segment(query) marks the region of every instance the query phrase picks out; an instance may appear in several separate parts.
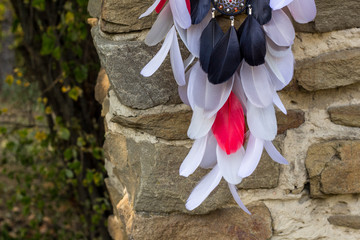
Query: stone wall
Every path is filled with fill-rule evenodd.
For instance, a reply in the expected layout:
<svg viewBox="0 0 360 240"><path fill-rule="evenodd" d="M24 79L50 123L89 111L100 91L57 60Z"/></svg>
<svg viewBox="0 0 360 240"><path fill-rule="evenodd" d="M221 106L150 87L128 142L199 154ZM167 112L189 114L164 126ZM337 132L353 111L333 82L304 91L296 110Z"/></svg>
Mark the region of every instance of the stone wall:
<svg viewBox="0 0 360 240"><path fill-rule="evenodd" d="M287 116L278 113L279 134L276 140L277 146L291 164L287 166L281 166L271 161L265 152L257 171L239 186L241 198L253 214L249 216L237 207L223 182L195 212L188 212L184 207L186 199L197 182L207 171L202 170L188 178L179 177L178 170L192 143L185 134L191 118L191 110L185 105L181 104L168 60L152 78L142 78L139 73L143 66L149 61L160 47L146 47L143 41L156 15L138 21L138 16L151 4L152 0L90 0L89 5L93 37L103 68L99 75L96 96L103 106L106 129L105 158L109 177L106 181L114 210L109 220L109 230L114 239L256 239L291 240L310 239L360 239L360 67L360 0L317 0L318 15L314 22L304 26L296 25L297 31L296 43L293 48L296 59L295 75L291 84L279 94L289 112Z"/></svg>

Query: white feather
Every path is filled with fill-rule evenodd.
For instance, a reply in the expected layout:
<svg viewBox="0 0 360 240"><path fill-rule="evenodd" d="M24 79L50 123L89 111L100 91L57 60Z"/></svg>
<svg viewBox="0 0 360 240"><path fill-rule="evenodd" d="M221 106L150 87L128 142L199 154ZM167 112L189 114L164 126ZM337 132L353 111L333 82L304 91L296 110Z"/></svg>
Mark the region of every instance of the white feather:
<svg viewBox="0 0 360 240"><path fill-rule="evenodd" d="M265 65L261 65L255 67L248 65L244 60L240 71L240 75L243 89L248 100L253 104L259 107L266 107L272 103L272 99L274 88L271 82L270 77L266 68Z"/></svg>
<svg viewBox="0 0 360 240"><path fill-rule="evenodd" d="M277 133L277 124L275 112L274 108L272 104L268 106L265 108L259 108L255 106L249 101L248 100L247 107L247 120L248 126L252 134L256 137L265 140L272 141L275 137Z"/></svg>
<svg viewBox="0 0 360 240"><path fill-rule="evenodd" d="M287 112L287 111L280 98L278 94L276 93L278 92L274 92L273 98L273 102L286 116Z"/></svg>
<svg viewBox="0 0 360 240"><path fill-rule="evenodd" d="M191 26L187 31L187 38L188 48L189 50L194 56L199 57L200 53L200 39L203 31L207 26L211 19L211 11L209 11L209 12L203 20L199 24L191 25Z"/></svg>
<svg viewBox="0 0 360 240"><path fill-rule="evenodd" d="M167 35L161 48L158 52L148 64L142 69L141 73L144 77L148 77L153 75L158 69L161 65L165 59L168 53L173 42L173 40L175 29L176 28L172 27Z"/></svg>
<svg viewBox="0 0 360 240"><path fill-rule="evenodd" d="M279 46L290 46L294 43L295 35L295 31L291 21L287 15L281 10L277 10L272 12L272 18L267 24L263 25L263 28L266 34L273 42Z"/></svg>
<svg viewBox="0 0 360 240"><path fill-rule="evenodd" d="M264 144L265 149L270 157L276 162L287 165L289 164L287 160L281 155L272 143L271 141L265 141Z"/></svg>
<svg viewBox="0 0 360 240"><path fill-rule="evenodd" d="M263 140L255 137L251 134L250 135L247 144L245 155L244 154L243 160L239 169L238 174L239 177L244 178L249 176L253 173L257 166L261 158L261 157L263 150Z"/></svg>
<svg viewBox="0 0 360 240"><path fill-rule="evenodd" d="M174 77L176 81L179 86L182 86L186 84L185 79L185 69L181 54L177 37L176 31L174 31L173 42L170 49L170 60L172 67Z"/></svg>
<svg viewBox="0 0 360 240"><path fill-rule="evenodd" d="M221 173L224 178L228 183L235 184L239 184L242 180L242 178L238 176L238 171L242 163L243 158L245 154L245 151L243 147L242 147L235 153L229 155L228 156L226 152L224 152L218 145L216 149L217 162Z"/></svg>
<svg viewBox="0 0 360 240"><path fill-rule="evenodd" d="M277 10L282 8L286 6L292 2L294 0L270 0L270 6L273 10Z"/></svg>
<svg viewBox="0 0 360 240"><path fill-rule="evenodd" d="M164 39L173 25L173 22L171 10L169 5L166 5L162 11L161 11L149 32L146 37L145 42L148 46L154 46Z"/></svg>
<svg viewBox="0 0 360 240"><path fill-rule="evenodd" d="M138 18L140 19L149 15L152 13L160 2L162 0L155 0L155 1L142 15Z"/></svg>
<svg viewBox="0 0 360 240"><path fill-rule="evenodd" d="M187 177L193 173L198 167L200 164L205 152L208 135L196 140L195 141L191 149L181 165L180 168L179 172L181 176Z"/></svg>
<svg viewBox="0 0 360 240"><path fill-rule="evenodd" d="M187 7L186 2L185 0L169 0L169 2L173 16L175 22L176 21L181 28L186 29L190 27L191 25L191 17Z"/></svg>
<svg viewBox="0 0 360 240"><path fill-rule="evenodd" d="M207 140L205 152L202 160L200 164L200 167L205 169L212 168L216 165L217 161L216 157L216 153L217 141L215 137L212 132L213 131L209 131Z"/></svg>
<svg viewBox="0 0 360 240"><path fill-rule="evenodd" d="M244 90L242 86L240 75L240 71L238 70L237 70L234 75L234 83L233 88L232 90L237 97L240 101L242 105L244 112L245 115L246 113L246 107L247 99Z"/></svg>
<svg viewBox="0 0 360 240"><path fill-rule="evenodd" d="M250 211L248 210L241 200L237 192L236 186L232 184L228 183L229 188L232 195L234 199L241 209L250 215L251 215Z"/></svg>
<svg viewBox="0 0 360 240"><path fill-rule="evenodd" d="M316 16L317 11L315 1L313 0L293 0L288 6L289 10L291 13L295 21L299 23L307 23L314 20Z"/></svg>
<svg viewBox="0 0 360 240"><path fill-rule="evenodd" d="M189 138L192 139L198 139L206 135L210 130L215 120L216 116L209 118L206 117L204 110L195 106L194 110L193 108L193 113L191 122L187 133Z"/></svg>
<svg viewBox="0 0 360 240"><path fill-rule="evenodd" d="M206 117L210 118L216 114L226 102L231 92L233 86L234 78L221 84L214 85L208 81L207 75L202 69L199 62L194 65L194 69L192 70L193 74L190 75L189 82L188 95L190 99L190 103L204 110Z"/></svg>
<svg viewBox="0 0 360 240"><path fill-rule="evenodd" d="M216 165L206 176L201 179L199 183L193 190L188 199L186 203L186 208L191 211L192 210L198 207L210 194L218 185L220 182L222 177L220 173L219 167Z"/></svg>

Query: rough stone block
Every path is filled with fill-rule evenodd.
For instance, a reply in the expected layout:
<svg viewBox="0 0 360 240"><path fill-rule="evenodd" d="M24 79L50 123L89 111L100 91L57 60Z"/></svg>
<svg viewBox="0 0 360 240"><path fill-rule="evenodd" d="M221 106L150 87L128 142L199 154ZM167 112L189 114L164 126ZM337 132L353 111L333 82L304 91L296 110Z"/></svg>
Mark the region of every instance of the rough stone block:
<svg viewBox="0 0 360 240"><path fill-rule="evenodd" d="M330 120L336 124L353 127L360 127L360 104L356 104L358 105L350 105L346 106L332 107L328 109L328 113L330 114Z"/></svg>
<svg viewBox="0 0 360 240"><path fill-rule="evenodd" d="M282 134L283 133L287 130L290 129L297 128L302 125L305 121L305 113L301 110L288 110L287 115L283 114L282 112L278 112L276 113L278 129L278 134Z"/></svg>
<svg viewBox="0 0 360 240"><path fill-rule="evenodd" d="M90 15L91 16L95 18L96 18L100 17L101 11L102 0L89 0L88 3L88 7L87 9Z"/></svg>
<svg viewBox="0 0 360 240"><path fill-rule="evenodd" d="M104 0L101 13L102 24L101 25L101 30L105 32L112 33L121 33L125 32L136 31L152 27L153 22L156 18L155 14L145 18L139 20L139 16L144 12L154 3L150 0L120 0Z"/></svg>
<svg viewBox="0 0 360 240"><path fill-rule="evenodd" d="M126 139L121 135L112 133L107 135L104 147L105 153L105 157L115 165L113 172L128 192L130 201L134 207L134 211L155 212L188 212L185 208L185 202L192 190L201 178L207 171L198 169L194 174L187 178L179 176L179 167L189 150L188 148L181 146L171 146L160 143L153 144L145 141L137 142L131 139ZM194 213L206 213L214 210L232 201L231 194L224 180L209 197Z"/></svg>
<svg viewBox="0 0 360 240"><path fill-rule="evenodd" d="M296 31L315 32L328 32L338 30L351 28L360 27L359 15L360 9L360 1L356 0L350 0L346 1L338 0L316 0L317 10L317 15L314 22L305 25L303 24L296 24Z"/></svg>
<svg viewBox="0 0 360 240"><path fill-rule="evenodd" d="M309 59L296 67L295 78L302 87L309 91L315 91L317 90L334 88L348 85L360 82L360 67L356 67L360 65L360 49L354 49L337 52L333 52L315 57L317 58Z"/></svg>
<svg viewBox="0 0 360 240"><path fill-rule="evenodd" d="M147 46L140 40L122 40L117 42L108 40L100 36L98 27L94 27L92 30L93 37L101 62L107 73L112 87L121 103L129 107L137 109L145 109L164 104L168 104L181 103L178 93L178 87L173 77L172 70L168 57L158 71L152 77L146 78L140 75L142 69L158 51L160 47L151 47Z"/></svg>
<svg viewBox="0 0 360 240"><path fill-rule="evenodd" d="M324 197L328 194L343 194L360 193L360 141L353 140L338 140L315 144L309 148L305 164L310 178L310 192L312 197Z"/></svg>
<svg viewBox="0 0 360 240"><path fill-rule="evenodd" d="M328 219L329 223L330 223L333 225L346 227L356 229L360 229L360 216L348 215L339 215L337 216L330 216Z"/></svg>
<svg viewBox="0 0 360 240"><path fill-rule="evenodd" d="M148 133L157 137L169 140L183 140L188 139L187 134L187 130L191 120L192 112L188 110L184 110L182 111L173 113L167 112L156 114L146 114L134 117L116 116L110 120L123 126L139 130Z"/></svg>
<svg viewBox="0 0 360 240"><path fill-rule="evenodd" d="M126 225L127 234L131 239L138 240L150 240L155 239L159 240L196 239L202 240L213 239L234 239L263 240L270 239L272 235L272 221L270 211L265 205L260 203L256 205L249 206L252 215L248 215L239 208L228 208L214 211L205 215L193 215L181 214L159 215L148 213L135 213L125 200L119 206L120 212L122 209L123 218Z"/></svg>

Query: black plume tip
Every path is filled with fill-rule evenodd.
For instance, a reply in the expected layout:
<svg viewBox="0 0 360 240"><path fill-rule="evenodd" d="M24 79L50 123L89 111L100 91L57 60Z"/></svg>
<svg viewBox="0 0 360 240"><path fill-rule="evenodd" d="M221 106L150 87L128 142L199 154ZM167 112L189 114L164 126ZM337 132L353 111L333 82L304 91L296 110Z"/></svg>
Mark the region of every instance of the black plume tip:
<svg viewBox="0 0 360 240"><path fill-rule="evenodd" d="M272 16L272 10L269 4L269 0L249 0L248 3L248 4L252 6L252 14L256 19L259 23L261 25L263 25L267 23L271 20Z"/></svg>
<svg viewBox="0 0 360 240"><path fill-rule="evenodd" d="M202 33L200 40L200 54L199 59L201 66L204 71L204 72L208 73L209 64L211 55L213 50L215 46L218 42L223 36L224 34L222 30L215 19L211 19L211 20L208 25L204 30Z"/></svg>
<svg viewBox="0 0 360 240"><path fill-rule="evenodd" d="M241 56L239 42L235 28L231 27L228 31L220 40L215 47L211 55L209 66L208 78L211 83L216 84L220 84L230 79L233 75L237 69L241 62L242 58Z"/></svg>
<svg viewBox="0 0 360 240"><path fill-rule="evenodd" d="M190 0L192 25L193 24L199 24L205 17L208 13L210 9L211 5L211 1L209 0Z"/></svg>
<svg viewBox="0 0 360 240"><path fill-rule="evenodd" d="M261 26L258 22L253 15L249 15L240 27L238 31L238 36L240 40L240 50L242 55L247 63L252 66L257 66L265 63L266 47L266 41L265 34Z"/></svg>

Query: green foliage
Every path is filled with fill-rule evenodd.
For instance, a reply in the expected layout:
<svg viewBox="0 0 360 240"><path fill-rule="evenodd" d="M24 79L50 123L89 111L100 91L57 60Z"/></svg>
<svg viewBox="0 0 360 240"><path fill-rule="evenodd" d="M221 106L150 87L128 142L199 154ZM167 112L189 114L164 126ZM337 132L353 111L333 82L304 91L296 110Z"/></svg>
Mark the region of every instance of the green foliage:
<svg viewBox="0 0 360 240"><path fill-rule="evenodd" d="M87 0L64 1L28 0L10 0L16 16L13 25L13 32L15 36L15 48L17 52L17 67L12 75L6 76L2 102L8 105L0 105L0 119L19 114L17 120L0 127L0 172L16 188L5 191L9 187L0 185L0 195L6 195L5 203L0 202L0 207L5 204L15 220L21 219L21 224L15 228L9 224L0 222L0 240L15 239L109 239L105 223L110 207L104 184L105 172L103 165L102 147L104 131L99 123L100 115L100 106L95 103L93 91L99 67L96 54L89 33L89 28L85 23L87 16ZM24 118L22 111L29 113ZM1 1L0 3L0 21L1 17ZM31 12L31 16L25 15Z"/></svg>

